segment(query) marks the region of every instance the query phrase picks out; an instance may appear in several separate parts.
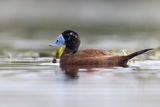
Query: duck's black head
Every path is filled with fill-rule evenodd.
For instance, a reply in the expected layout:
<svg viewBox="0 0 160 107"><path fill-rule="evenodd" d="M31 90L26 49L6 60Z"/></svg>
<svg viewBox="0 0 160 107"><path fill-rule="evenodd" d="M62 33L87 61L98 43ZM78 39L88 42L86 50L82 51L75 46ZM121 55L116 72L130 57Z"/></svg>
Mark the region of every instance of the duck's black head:
<svg viewBox="0 0 160 107"><path fill-rule="evenodd" d="M66 45L66 49L68 52L69 53L73 53L77 52L80 44L80 39L78 33L74 32L76 31L69 30L67 30L65 31L58 36L57 39L49 44L51 46Z"/></svg>

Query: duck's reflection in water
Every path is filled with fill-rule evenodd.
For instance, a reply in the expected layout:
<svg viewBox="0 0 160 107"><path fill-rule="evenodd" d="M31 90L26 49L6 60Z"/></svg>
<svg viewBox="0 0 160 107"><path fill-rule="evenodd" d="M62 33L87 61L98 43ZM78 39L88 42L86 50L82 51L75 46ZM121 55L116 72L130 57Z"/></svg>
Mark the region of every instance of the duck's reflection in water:
<svg viewBox="0 0 160 107"><path fill-rule="evenodd" d="M79 67L75 66L60 66L63 71L65 72L66 76L73 78L77 78L78 76Z"/></svg>
<svg viewBox="0 0 160 107"><path fill-rule="evenodd" d="M104 66L95 66L81 65L61 65L60 68L63 69L61 70L65 72L66 76L70 77L71 78L78 78L78 73L81 72L85 72L89 73L97 71L94 69L97 68L111 68L114 66L106 66L108 67Z"/></svg>

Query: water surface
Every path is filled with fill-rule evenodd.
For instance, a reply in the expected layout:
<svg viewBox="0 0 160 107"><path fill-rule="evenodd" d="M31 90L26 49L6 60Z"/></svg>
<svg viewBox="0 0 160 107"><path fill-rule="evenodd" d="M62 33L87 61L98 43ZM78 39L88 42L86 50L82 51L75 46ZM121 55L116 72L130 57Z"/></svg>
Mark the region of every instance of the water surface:
<svg viewBox="0 0 160 107"><path fill-rule="evenodd" d="M95 107L99 106L104 107L108 106L113 107L121 106L124 107L144 107L142 106L149 107L158 107L160 103L160 92L159 94L160 85L159 87L160 81L160 67L157 65L160 65L160 61L154 60L137 61L130 63L130 67L126 68L116 67L107 69L105 68L96 68L91 71L93 72L85 72L84 73L85 69L81 69L78 73L78 78L71 78L68 76L60 69L58 64L50 64L51 58L46 58L45 62L27 63L4 63L0 67L0 105L3 107L54 107L52 106L59 107L86 107L90 106Z"/></svg>

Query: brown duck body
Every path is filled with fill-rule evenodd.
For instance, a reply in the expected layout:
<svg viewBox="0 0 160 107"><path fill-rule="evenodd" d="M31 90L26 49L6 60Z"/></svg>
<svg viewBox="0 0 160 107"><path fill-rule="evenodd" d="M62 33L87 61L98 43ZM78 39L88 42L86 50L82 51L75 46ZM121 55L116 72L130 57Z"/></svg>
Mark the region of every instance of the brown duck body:
<svg viewBox="0 0 160 107"><path fill-rule="evenodd" d="M60 59L60 63L61 67L66 66L64 67L73 66L78 66L78 68L85 67L110 67L119 66L126 67L129 60L150 50L153 50L151 49L147 49L138 51L127 56L122 56L114 55L108 52L100 51L102 50L93 49L89 49L78 51L80 44L80 38L78 34L78 33L75 32L70 30L67 30L58 36L58 37L54 42L50 43L50 46L65 45L65 48L63 53Z"/></svg>
<svg viewBox="0 0 160 107"><path fill-rule="evenodd" d="M86 66L103 67L122 66L127 66L126 63L123 62L125 58L125 56L122 56L114 55L109 52L105 52L100 50L94 49L85 49L87 50L82 50L77 52L74 54L66 54L64 50L64 52L60 60L60 64L63 66L64 65L69 65Z"/></svg>

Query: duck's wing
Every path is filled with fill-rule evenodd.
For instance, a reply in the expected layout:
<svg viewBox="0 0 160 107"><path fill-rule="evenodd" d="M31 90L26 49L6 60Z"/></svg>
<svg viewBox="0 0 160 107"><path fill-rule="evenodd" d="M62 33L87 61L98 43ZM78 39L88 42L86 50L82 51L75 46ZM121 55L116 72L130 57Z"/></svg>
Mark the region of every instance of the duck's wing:
<svg viewBox="0 0 160 107"><path fill-rule="evenodd" d="M79 51L74 54L66 54L62 56L60 61L61 65L105 65L106 61L106 58L110 58L114 56L112 53L107 52L96 49L87 49Z"/></svg>
<svg viewBox="0 0 160 107"><path fill-rule="evenodd" d="M82 58L87 57L97 57L108 56L112 56L113 54L109 52L101 51L103 50L93 49L86 49L84 50L79 51L75 54L74 55L74 56L79 57L84 57Z"/></svg>

